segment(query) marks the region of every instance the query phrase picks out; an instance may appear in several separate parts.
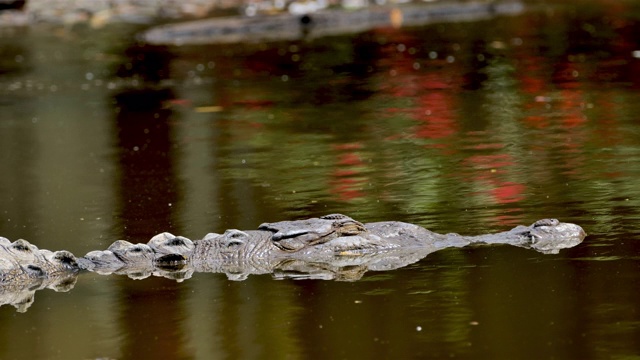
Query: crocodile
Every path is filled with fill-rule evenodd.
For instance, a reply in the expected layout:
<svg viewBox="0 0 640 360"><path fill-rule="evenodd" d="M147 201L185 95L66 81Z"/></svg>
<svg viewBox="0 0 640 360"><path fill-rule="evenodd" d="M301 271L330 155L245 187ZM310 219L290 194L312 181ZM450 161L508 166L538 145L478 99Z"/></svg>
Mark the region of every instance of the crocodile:
<svg viewBox="0 0 640 360"><path fill-rule="evenodd" d="M277 279L317 279L351 281L359 280L365 272L393 270L419 261L431 253L442 249L477 244L506 244L552 254L581 243L587 234L580 226L551 219L538 220L529 226L518 226L506 232L466 237L455 233L439 234L413 224L396 221L363 223L340 213L310 219L264 223L255 230L244 231L232 229L221 234L211 233L196 241L165 232L155 236L146 243L135 244L122 240L116 241L105 250L92 251L81 257L75 257L71 252L42 250L24 240L11 241L0 237L0 304L9 303L23 308L33 301L33 291L47 287L62 291L72 288L80 271L89 271L101 274L119 274L139 279L153 275L178 280L189 279L195 272L225 273L230 280L243 280L253 274L270 274Z"/></svg>

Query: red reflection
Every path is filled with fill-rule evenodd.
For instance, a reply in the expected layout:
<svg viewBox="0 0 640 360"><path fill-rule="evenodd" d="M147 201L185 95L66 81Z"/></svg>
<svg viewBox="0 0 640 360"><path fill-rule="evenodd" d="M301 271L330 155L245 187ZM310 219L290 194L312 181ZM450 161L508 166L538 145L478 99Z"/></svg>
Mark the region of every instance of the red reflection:
<svg viewBox="0 0 640 360"><path fill-rule="evenodd" d="M589 101L586 88L593 73L593 62L585 62L580 55L567 54L551 63L548 58L533 55L525 49L521 49L513 55L520 60L516 63L521 67L514 73L519 82L523 93L528 95L529 100L525 106L528 115L523 119L526 124L532 127L540 129L547 129L548 135L540 139L534 138L529 142L529 149L537 159L552 159L557 156L557 151L572 155L560 157L559 161L565 162L560 168L564 169L564 174L576 176L583 167L584 159L582 150L586 142L585 135L589 108L593 106ZM550 171L541 165L538 173L543 174ZM553 146L549 146L549 138L553 139ZM543 160L540 164L548 164ZM552 153L554 149L556 154Z"/></svg>
<svg viewBox="0 0 640 360"><path fill-rule="evenodd" d="M428 140L426 147L438 149L441 154L448 156L455 156L461 154L461 147L457 145L465 136L462 131L460 114L463 79L459 74L473 71L463 66L468 65L457 61L450 62L439 59L431 59L427 61L418 62L405 52L400 55L397 51L397 45L388 46L389 57L383 65L390 67L380 90L400 104L406 104L406 107L388 107L384 111L391 118L406 115L415 121L416 125L410 129L413 138ZM516 203L525 199L526 186L513 180L513 173L516 165L512 155L500 152L505 147L503 143L492 141L485 143L479 143L464 147L464 151L474 150L484 152L480 154L474 152L462 160L461 173L470 173L470 188L482 189L473 195L489 198L493 204L509 204ZM544 79L533 77L527 81L531 91L541 92L544 85ZM496 216L497 223L511 223L518 220L515 216L505 217ZM406 137L402 135L386 136L385 140L390 141ZM409 48L411 43L409 39L404 39L403 48ZM480 142L487 138L487 134L483 134Z"/></svg>
<svg viewBox="0 0 640 360"><path fill-rule="evenodd" d="M516 183L506 181L508 182L497 183L496 185L497 187L492 190L492 196L496 199L498 203L503 204L516 202L524 200L525 196L523 194L526 188L523 184Z"/></svg>
<svg viewBox="0 0 640 360"><path fill-rule="evenodd" d="M332 146L333 150L337 151L336 158L336 165L331 173L330 188L330 193L335 194L339 201L352 201L356 199L363 198L365 195L363 189L369 180L363 174L367 167L361 156L360 151L362 147L362 143L346 143Z"/></svg>
<svg viewBox="0 0 640 360"><path fill-rule="evenodd" d="M491 155L476 155L468 157L465 162L468 167L475 170L473 178L474 182L482 189L479 193L490 195L497 204L505 204L518 202L525 199L525 195L526 187L522 184L512 181L502 179L502 177L508 175L509 171L515 164L510 154L493 154Z"/></svg>
<svg viewBox="0 0 640 360"><path fill-rule="evenodd" d="M440 92L429 92L417 99L417 108L419 112L414 118L422 123L415 128L415 134L417 138L442 139L454 135L458 132L458 128L455 117L454 108L454 99L448 93Z"/></svg>
<svg viewBox="0 0 640 360"><path fill-rule="evenodd" d="M413 137L423 139L436 140L426 147L444 149L448 152L455 152L455 148L448 145L444 140L456 135L459 131L458 119L456 113L460 80L452 81L456 78L452 74L459 71L456 64L451 64L444 61L433 60L427 63L418 61L404 51L401 55L397 55L392 63L388 63L392 76L388 77L389 81L383 84L380 90L392 98L397 98L401 104L410 98L412 101L405 107L389 107L384 110L390 116L405 114L416 121L417 125L411 130ZM402 44L406 47L411 46Z"/></svg>

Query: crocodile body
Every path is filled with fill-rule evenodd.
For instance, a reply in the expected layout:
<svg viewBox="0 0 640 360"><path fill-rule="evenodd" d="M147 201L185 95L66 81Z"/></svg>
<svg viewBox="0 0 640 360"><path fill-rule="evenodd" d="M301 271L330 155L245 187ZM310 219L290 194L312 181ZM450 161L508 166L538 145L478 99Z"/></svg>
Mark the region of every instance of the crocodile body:
<svg viewBox="0 0 640 360"><path fill-rule="evenodd" d="M367 271L391 270L411 264L440 249L478 244L505 244L532 249L544 253L557 253L560 249L576 246L587 236L580 226L551 219L540 220L529 226L519 226L509 231L489 235L465 236L454 234L438 234L413 224L393 221L363 224L345 215L333 214L317 218L261 224L258 230L243 231L232 229L220 234L210 233L200 240L194 241L167 233L156 235L146 244L134 244L121 240L115 242L105 250L93 251L78 259L68 251L55 251L41 250L24 240L11 241L0 237L0 295L12 294L21 289L37 289L47 287L59 289L71 288L79 271L91 271L102 274L123 274L133 278L142 278L155 275L179 280L189 278L195 272L225 273L230 280L243 280L252 274L271 274L276 278L306 278L348 280L357 280ZM5 299L0 302L16 303Z"/></svg>

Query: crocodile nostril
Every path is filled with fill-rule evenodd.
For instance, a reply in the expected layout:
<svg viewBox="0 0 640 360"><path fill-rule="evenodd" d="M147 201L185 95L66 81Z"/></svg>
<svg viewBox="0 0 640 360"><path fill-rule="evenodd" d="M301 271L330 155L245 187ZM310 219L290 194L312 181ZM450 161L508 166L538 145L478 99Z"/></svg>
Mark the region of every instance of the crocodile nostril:
<svg viewBox="0 0 640 360"><path fill-rule="evenodd" d="M529 239L532 245L538 243L541 238L540 237L540 236L535 234L529 233Z"/></svg>

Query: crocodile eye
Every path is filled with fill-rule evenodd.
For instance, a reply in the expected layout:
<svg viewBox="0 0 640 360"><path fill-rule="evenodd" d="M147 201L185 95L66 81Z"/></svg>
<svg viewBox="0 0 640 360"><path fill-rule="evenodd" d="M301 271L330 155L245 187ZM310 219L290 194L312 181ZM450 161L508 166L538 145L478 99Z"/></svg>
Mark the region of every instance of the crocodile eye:
<svg viewBox="0 0 640 360"><path fill-rule="evenodd" d="M538 227L547 226L556 226L560 223L559 220L555 219L543 219L536 221L533 225L534 228Z"/></svg>
<svg viewBox="0 0 640 360"><path fill-rule="evenodd" d="M342 214L336 213L335 214L331 214L325 215L320 217L320 219L327 220L334 220L351 219L347 216Z"/></svg>

